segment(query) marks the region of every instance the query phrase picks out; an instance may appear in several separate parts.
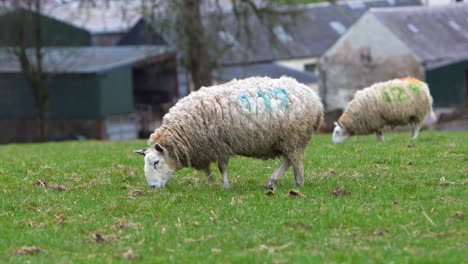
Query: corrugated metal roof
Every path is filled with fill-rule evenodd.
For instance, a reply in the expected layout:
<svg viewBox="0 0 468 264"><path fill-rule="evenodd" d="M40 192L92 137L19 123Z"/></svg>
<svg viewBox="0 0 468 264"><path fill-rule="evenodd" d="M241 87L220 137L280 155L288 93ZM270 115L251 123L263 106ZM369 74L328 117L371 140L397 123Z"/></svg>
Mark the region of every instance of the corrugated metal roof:
<svg viewBox="0 0 468 264"><path fill-rule="evenodd" d="M135 64L151 58L157 57L174 51L175 50L167 46L127 46L123 47L85 47L63 48L43 48L43 63L44 71L48 73L94 73L107 71L122 66ZM5 73L12 73L20 71L20 67L17 59L12 52L12 50L7 48L0 48L0 72ZM33 49L29 50L32 56ZM34 58L34 56L29 57Z"/></svg>
<svg viewBox="0 0 468 264"><path fill-rule="evenodd" d="M314 83L318 81L318 77L314 73L310 72L303 71L299 71L289 68L272 63L260 63L258 64L254 64L235 66L229 66L220 68L215 71L214 75L216 79L224 81L228 81L234 79L240 79L257 76L267 76L273 78L279 78L282 76L287 76L292 77L302 83Z"/></svg>
<svg viewBox="0 0 468 264"><path fill-rule="evenodd" d="M371 1L358 1L342 2L335 4L325 3L304 5L282 9L283 14L266 16L261 22L256 15L249 16L245 25L234 18L232 14L226 14L221 24L217 21L218 25L210 27L208 32L216 42L218 46L223 46L228 49L222 58L221 63L225 65L247 63L272 61L277 60L320 56L360 17L370 8L377 7L420 5L420 0L396 0L392 1L384 0ZM235 39L237 44L223 42L219 35L220 31L228 32L235 36L238 28L241 28L240 33ZM216 23L207 19L206 23ZM274 32L273 37L270 32Z"/></svg>
<svg viewBox="0 0 468 264"><path fill-rule="evenodd" d="M433 68L453 62L459 61L463 59L468 59L468 4L460 3L455 4L418 7L386 8L382 9L371 9L370 12L387 27L402 41L403 41L428 68Z"/></svg>

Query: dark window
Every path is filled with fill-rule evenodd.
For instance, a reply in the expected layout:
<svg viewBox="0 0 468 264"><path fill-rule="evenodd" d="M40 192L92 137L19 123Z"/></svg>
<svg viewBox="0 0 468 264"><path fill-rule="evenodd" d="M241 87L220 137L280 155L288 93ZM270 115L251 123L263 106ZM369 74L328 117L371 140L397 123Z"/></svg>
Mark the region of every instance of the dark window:
<svg viewBox="0 0 468 264"><path fill-rule="evenodd" d="M315 72L317 68L317 64L316 63L313 63L309 64L305 64L304 66L304 70L307 71L311 72Z"/></svg>

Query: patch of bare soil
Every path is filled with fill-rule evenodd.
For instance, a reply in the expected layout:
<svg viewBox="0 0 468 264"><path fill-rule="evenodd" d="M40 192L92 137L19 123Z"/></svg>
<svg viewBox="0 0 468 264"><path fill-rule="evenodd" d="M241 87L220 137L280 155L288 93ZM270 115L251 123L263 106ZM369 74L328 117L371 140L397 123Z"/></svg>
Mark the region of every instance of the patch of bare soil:
<svg viewBox="0 0 468 264"><path fill-rule="evenodd" d="M20 248L16 250L15 249L15 254L18 255L33 255L38 253L41 252L41 249L37 247L31 246L32 247L24 246Z"/></svg>
<svg viewBox="0 0 468 264"><path fill-rule="evenodd" d="M351 195L351 192L343 188L334 188L330 194L335 196L337 197L342 196L346 196Z"/></svg>

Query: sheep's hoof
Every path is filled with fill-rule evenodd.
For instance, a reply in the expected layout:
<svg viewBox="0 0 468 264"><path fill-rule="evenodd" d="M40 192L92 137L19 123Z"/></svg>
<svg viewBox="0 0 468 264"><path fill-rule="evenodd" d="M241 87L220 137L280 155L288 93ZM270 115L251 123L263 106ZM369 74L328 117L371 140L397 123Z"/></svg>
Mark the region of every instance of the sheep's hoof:
<svg viewBox="0 0 468 264"><path fill-rule="evenodd" d="M276 182L271 180L270 181L269 180L265 186L266 188L270 190L274 190L275 186L276 186Z"/></svg>
<svg viewBox="0 0 468 264"><path fill-rule="evenodd" d="M303 180L301 181L297 181L295 182L295 186L300 187L304 185L304 181Z"/></svg>

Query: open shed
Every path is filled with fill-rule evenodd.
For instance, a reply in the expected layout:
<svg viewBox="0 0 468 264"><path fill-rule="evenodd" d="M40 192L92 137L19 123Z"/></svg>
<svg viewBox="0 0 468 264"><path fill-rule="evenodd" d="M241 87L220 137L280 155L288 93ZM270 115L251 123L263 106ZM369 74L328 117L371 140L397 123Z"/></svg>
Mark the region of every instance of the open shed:
<svg viewBox="0 0 468 264"><path fill-rule="evenodd" d="M176 54L172 49L166 46L131 46L127 47L90 47L68 48L44 48L44 65L50 97L51 140L73 139L79 137L102 139L130 139L154 129L157 118L178 98L177 87ZM0 132L0 143L34 141L36 137L35 128L35 116L32 93L22 75L18 62L7 49L0 49L0 125L11 128Z"/></svg>

